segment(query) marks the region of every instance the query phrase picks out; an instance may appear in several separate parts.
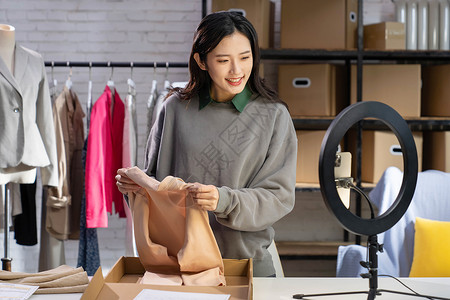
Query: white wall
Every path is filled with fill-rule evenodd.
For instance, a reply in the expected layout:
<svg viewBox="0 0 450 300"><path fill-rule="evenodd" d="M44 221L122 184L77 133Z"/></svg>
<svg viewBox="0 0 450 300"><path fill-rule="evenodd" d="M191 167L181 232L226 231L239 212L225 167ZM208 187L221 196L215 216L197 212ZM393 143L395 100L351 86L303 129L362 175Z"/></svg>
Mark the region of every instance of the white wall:
<svg viewBox="0 0 450 300"><path fill-rule="evenodd" d="M194 31L201 18L202 0L96 0L66 1L58 0L0 0L0 23L12 25L16 28L16 38L17 42L42 54L46 61L94 61L187 62ZM138 125L139 142L138 166L143 167L143 153L146 137L146 103L152 79L157 78L160 89L166 74L166 69L144 69L134 68L133 77L137 87ZM119 257L125 254L124 246L125 242L124 233L125 221L113 215L109 219L109 227L105 229L98 229L100 253L102 266L105 273ZM11 238L12 271L37 272L39 246L19 246ZM394 10L391 0L364 0L364 24L393 20ZM301 217L320 220L329 216L322 203L316 204L308 197L305 203L299 194L296 210L305 213ZM87 84L89 73L87 68L73 68L73 88L77 93L84 108L86 104ZM94 101L102 92L105 84L112 71L105 68L93 68L92 73ZM316 235L307 230L299 234L298 239L337 239L341 238L341 231L336 229L336 223L332 223L328 234ZM119 94L124 97L127 91L126 80L130 75L130 69L121 69L115 68L113 75ZM68 265L76 266L78 250L78 241L66 241L66 259ZM172 81L186 81L188 77L187 69L170 69L167 73L167 78ZM69 68L54 68L53 77L58 80L60 90L69 73ZM276 0L275 45L279 45L279 33L281 0ZM0 254L3 258L3 234L0 234ZM313 216L300 208L312 206ZM39 213L41 199L36 200ZM49 67L48 78L52 77ZM284 230L282 224L279 230ZM286 235L280 231L280 236Z"/></svg>

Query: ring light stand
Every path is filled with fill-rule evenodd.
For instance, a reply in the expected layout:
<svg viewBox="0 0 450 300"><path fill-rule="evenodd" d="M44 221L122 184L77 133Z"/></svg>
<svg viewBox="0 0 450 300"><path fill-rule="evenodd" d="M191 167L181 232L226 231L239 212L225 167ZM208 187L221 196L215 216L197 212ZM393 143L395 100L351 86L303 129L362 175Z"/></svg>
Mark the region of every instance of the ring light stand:
<svg viewBox="0 0 450 300"><path fill-rule="evenodd" d="M377 252L383 250L377 239L377 234L386 231L397 223L407 210L414 194L417 179L418 167L416 146L410 130L406 122L394 109L383 103L372 101L363 101L349 106L336 116L329 127L322 142L319 163L319 176L321 191L327 207L345 229L355 234L368 236L369 261L360 263L370 272L361 276L369 279L369 291L363 291L317 294L297 294L292 297L299 300L307 297L354 294L369 294L367 299L371 300L383 292L389 292L399 294L417 296L417 294L378 289L378 263ZM383 121L395 134L400 143L403 155L404 174L402 184L398 195L392 206L382 215L369 219L364 219L357 216L348 210L342 202L337 192L334 168L338 146L345 133L356 123L366 118L374 118ZM436 299L449 299L445 298L432 297Z"/></svg>

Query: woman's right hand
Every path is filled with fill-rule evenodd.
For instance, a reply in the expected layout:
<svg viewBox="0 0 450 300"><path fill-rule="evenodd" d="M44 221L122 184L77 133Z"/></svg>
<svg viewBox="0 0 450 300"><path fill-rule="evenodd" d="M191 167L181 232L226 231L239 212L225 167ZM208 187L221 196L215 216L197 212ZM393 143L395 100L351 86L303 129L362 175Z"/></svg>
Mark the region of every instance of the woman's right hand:
<svg viewBox="0 0 450 300"><path fill-rule="evenodd" d="M127 172L128 168L122 168L117 170L117 175L115 176L116 182L117 187L118 185L118 189L121 193L126 195L131 192L135 192L142 188L133 181L126 175L126 170Z"/></svg>

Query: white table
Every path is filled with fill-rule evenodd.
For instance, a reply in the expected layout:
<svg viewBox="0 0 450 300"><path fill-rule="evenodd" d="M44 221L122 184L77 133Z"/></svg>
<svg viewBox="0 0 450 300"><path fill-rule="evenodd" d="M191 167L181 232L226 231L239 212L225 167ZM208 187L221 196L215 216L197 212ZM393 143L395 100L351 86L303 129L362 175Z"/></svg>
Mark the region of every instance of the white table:
<svg viewBox="0 0 450 300"><path fill-rule="evenodd" d="M297 294L312 294L342 292L355 291L369 291L369 283L368 279L356 278L298 278L285 277L287 278L254 278L254 300L283 300L292 299L292 295ZM434 296L446 297L450 298L450 278L401 278L400 280L417 292ZM393 279L390 278L380 277L378 281L378 289L382 289L406 292L411 292ZM359 294L355 295L328 296L312 297L306 299L318 299L322 300L331 299L367 299L367 294ZM425 299L420 297L406 296L384 292L382 295L376 297L376 299L385 300L393 299L397 300L406 299Z"/></svg>
<svg viewBox="0 0 450 300"><path fill-rule="evenodd" d="M328 277L318 278L301 278L287 277L285 278L254 278L254 300L291 300L293 294L312 294L338 292L357 291L369 291L369 280L360 278L332 278ZM450 278L401 278L400 280L419 293L442 297L450 298ZM404 292L410 292L398 282L390 278L380 277L378 281L378 288ZM29 299L36 300L50 299L71 300L80 299L81 294L62 294L57 295L34 295ZM337 300L342 299L367 299L367 294L359 294L355 295L312 297L307 299L318 299L322 300L333 299ZM411 299L425 299L420 297L406 296L389 293L384 293L375 299L385 300L396 299L394 300Z"/></svg>

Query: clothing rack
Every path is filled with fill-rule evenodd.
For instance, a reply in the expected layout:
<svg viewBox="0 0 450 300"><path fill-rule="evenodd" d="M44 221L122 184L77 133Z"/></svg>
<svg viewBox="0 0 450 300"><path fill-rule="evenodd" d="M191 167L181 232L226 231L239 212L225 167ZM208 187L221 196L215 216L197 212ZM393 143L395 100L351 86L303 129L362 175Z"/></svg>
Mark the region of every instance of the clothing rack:
<svg viewBox="0 0 450 300"><path fill-rule="evenodd" d="M164 68L168 69L171 68L188 68L188 63L182 62L119 62L105 61L101 62L81 61L45 61L44 63L46 67L82 67L95 68L99 67L108 68ZM10 195L9 186L5 184L5 188L4 225L4 256L2 259L2 269L4 270L11 271L11 263L12 259L9 255L9 220L8 218L10 202Z"/></svg>
<svg viewBox="0 0 450 300"><path fill-rule="evenodd" d="M187 68L189 63L179 62L119 62L113 62L109 61L105 62L92 62L82 61L84 62L76 61L45 61L45 66L48 67L100 67L109 68L107 67L116 68L132 68L136 67L137 68Z"/></svg>

